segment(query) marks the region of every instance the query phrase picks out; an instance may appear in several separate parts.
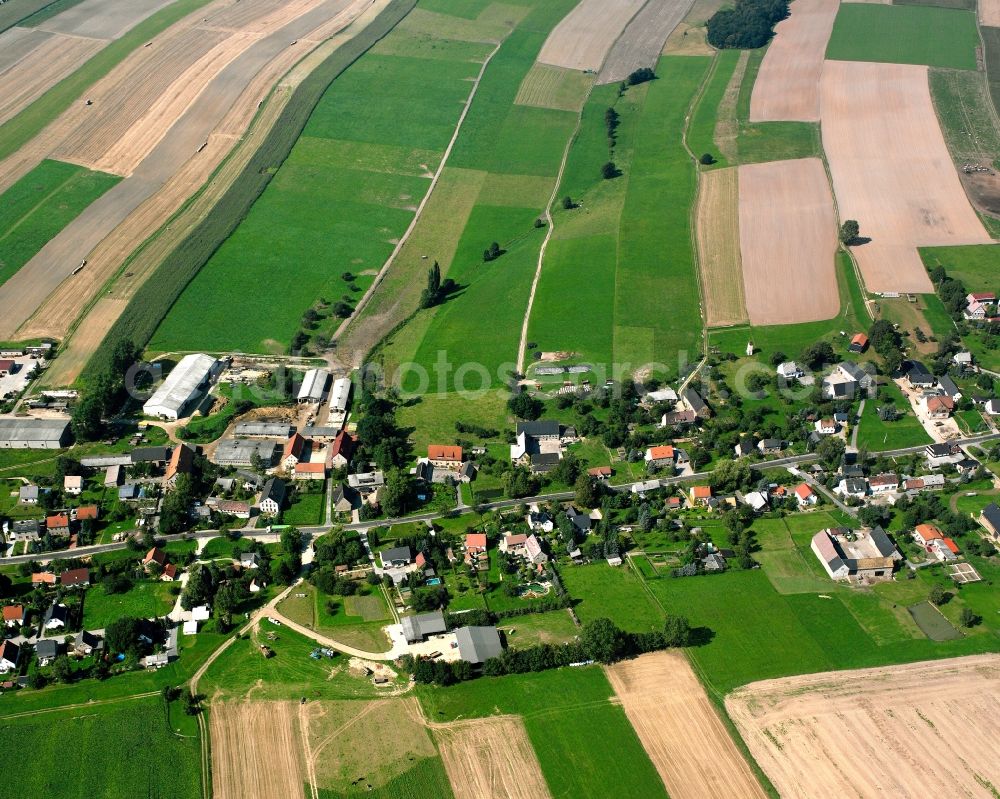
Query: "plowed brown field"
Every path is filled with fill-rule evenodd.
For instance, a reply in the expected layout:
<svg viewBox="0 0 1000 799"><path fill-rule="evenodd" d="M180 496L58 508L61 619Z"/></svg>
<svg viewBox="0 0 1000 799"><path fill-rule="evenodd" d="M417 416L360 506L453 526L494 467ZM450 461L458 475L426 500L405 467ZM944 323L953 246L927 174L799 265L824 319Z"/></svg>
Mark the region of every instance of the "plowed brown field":
<svg viewBox="0 0 1000 799"><path fill-rule="evenodd" d="M828 61L823 72L821 97L822 137L830 168L841 219L857 219L863 236L872 240L853 249L869 291L929 293L933 290L916 248L920 246L990 243L990 238L965 195L945 143L931 99L926 66Z"/></svg>
<svg viewBox="0 0 1000 799"><path fill-rule="evenodd" d="M790 16L776 25L775 36L762 61L751 95L750 121L798 121L817 122L820 117L820 84L826 48L839 7L839 0L795 0L790 7Z"/></svg>
<svg viewBox="0 0 1000 799"><path fill-rule="evenodd" d="M837 246L837 226L832 197L824 167L820 159L811 158L739 166L739 232L746 305L751 323L755 325L786 324L829 319L837 314L840 304L835 267L835 253Z"/></svg>
<svg viewBox="0 0 1000 799"><path fill-rule="evenodd" d="M832 799L842 797L921 799L928 797L976 797L995 799L1000 781L1000 758L996 747L1000 736L1000 656L993 654L881 668L816 674L752 683L737 690L726 699L727 710L757 761L781 795Z"/></svg>
<svg viewBox="0 0 1000 799"><path fill-rule="evenodd" d="M684 654L674 650L647 654L606 668L607 675L635 731L673 799L721 799L767 797L717 714Z"/></svg>

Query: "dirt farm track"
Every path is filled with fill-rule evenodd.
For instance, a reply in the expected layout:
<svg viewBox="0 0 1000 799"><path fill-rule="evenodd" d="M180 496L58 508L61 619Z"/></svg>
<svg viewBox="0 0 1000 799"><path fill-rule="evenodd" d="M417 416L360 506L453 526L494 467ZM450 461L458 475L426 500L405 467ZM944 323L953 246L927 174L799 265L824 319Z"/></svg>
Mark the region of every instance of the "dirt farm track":
<svg viewBox="0 0 1000 799"><path fill-rule="evenodd" d="M727 709L756 760L782 796L837 797L996 797L1000 780L1000 655L986 655L865 670L823 673L754 683L734 691L726 700Z"/></svg>
<svg viewBox="0 0 1000 799"><path fill-rule="evenodd" d="M668 794L675 799L750 799L767 797L717 714L685 655L676 651L661 651L618 663L605 669L609 680L642 744L665 784Z"/></svg>

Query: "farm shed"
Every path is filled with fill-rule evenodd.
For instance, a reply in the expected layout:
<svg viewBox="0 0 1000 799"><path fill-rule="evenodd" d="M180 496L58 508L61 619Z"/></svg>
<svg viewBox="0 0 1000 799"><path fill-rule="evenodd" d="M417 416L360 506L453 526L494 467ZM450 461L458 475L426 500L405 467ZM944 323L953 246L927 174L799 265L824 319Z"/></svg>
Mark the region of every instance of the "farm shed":
<svg viewBox="0 0 1000 799"><path fill-rule="evenodd" d="M321 402L325 394L330 375L329 371L325 369L310 369L306 373L299 389L297 397L299 403Z"/></svg>
<svg viewBox="0 0 1000 799"><path fill-rule="evenodd" d="M217 446L214 457L214 462L219 465L226 466L238 466L249 467L253 465L253 458L256 453L267 467L274 462L278 447L277 443L273 441L255 441L235 439L225 439Z"/></svg>
<svg viewBox="0 0 1000 799"><path fill-rule="evenodd" d="M68 445L70 437L68 420L56 419L42 419L6 417L0 419L0 448L27 449L56 449Z"/></svg>
<svg viewBox="0 0 1000 799"><path fill-rule="evenodd" d="M198 396L218 370L219 362L213 357L203 354L192 354L183 357L160 386L143 406L143 412L147 415L174 421L183 416L186 409Z"/></svg>
<svg viewBox="0 0 1000 799"><path fill-rule="evenodd" d="M349 378L338 378L334 382L330 397L329 410L331 414L345 414L347 410L351 391L351 382Z"/></svg>
<svg viewBox="0 0 1000 799"><path fill-rule="evenodd" d="M492 626L467 626L456 631L456 637L461 659L473 664L481 664L490 658L499 656L502 652L502 645L496 628Z"/></svg>

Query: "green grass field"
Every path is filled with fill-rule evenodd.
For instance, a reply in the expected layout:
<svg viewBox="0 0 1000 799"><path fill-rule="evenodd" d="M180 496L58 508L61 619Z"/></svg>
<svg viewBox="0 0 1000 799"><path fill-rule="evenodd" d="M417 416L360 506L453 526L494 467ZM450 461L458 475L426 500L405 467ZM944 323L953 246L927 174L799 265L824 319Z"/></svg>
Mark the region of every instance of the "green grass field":
<svg viewBox="0 0 1000 799"><path fill-rule="evenodd" d="M858 437L858 446L867 448L871 451L888 450L931 443L931 439L914 414L908 402L894 383L887 383L881 387L879 399L867 401L861 419ZM882 421L878 416L877 409L881 402L890 399L894 400L894 406L903 416L891 422Z"/></svg>
<svg viewBox="0 0 1000 799"><path fill-rule="evenodd" d="M663 785L620 706L611 704L612 691L601 668L566 669L496 678L484 678L439 690L420 687L418 695L429 718L442 721L507 713L521 715L553 797L599 797L615 795L634 797L666 797Z"/></svg>
<svg viewBox="0 0 1000 799"><path fill-rule="evenodd" d="M726 89L733 75L741 50L720 50L715 57L713 71L700 97L691 117L686 137L688 145L698 158L706 152L716 158L712 168L719 168L730 165L727 158L720 152L715 140L715 131L719 116L719 107Z"/></svg>
<svg viewBox="0 0 1000 799"><path fill-rule="evenodd" d="M138 581L129 592L121 594L106 594L102 586L94 585L85 592L83 621L85 629L102 629L119 617L126 616L141 618L150 618L165 615L173 607L174 598L170 591L172 584L158 581Z"/></svg>
<svg viewBox="0 0 1000 799"><path fill-rule="evenodd" d="M297 699L303 695L311 699L347 699L371 697L377 693L369 680L351 674L346 667L346 656L339 655L332 659L313 659L308 656L316 647L315 642L284 627L276 627L265 620L261 622L260 641L276 653L270 658L263 657L254 641L247 639L237 640L211 665L199 684L199 690L207 695L224 699L242 699L252 688L254 699ZM274 638L268 638L267 633L273 633ZM331 673L338 666L342 668Z"/></svg>
<svg viewBox="0 0 1000 799"><path fill-rule="evenodd" d="M289 506L283 510L282 521L286 524L304 526L311 526L324 523L326 509L325 496L325 491L314 491L310 492L296 491Z"/></svg>
<svg viewBox="0 0 1000 799"><path fill-rule="evenodd" d="M9 279L53 237L75 218L91 203L117 183L121 178L67 163L45 160L0 195L0 284Z"/></svg>
<svg viewBox="0 0 1000 799"><path fill-rule="evenodd" d="M863 4L843 4L839 10L826 52L827 59L915 64L971 70L976 70L976 48L979 44L975 16L971 12L927 6L906 6Z"/></svg>
<svg viewBox="0 0 1000 799"><path fill-rule="evenodd" d="M5 768L4 793L8 796L46 795L77 799L99 795L108 799L128 799L139 796L157 796L167 794L178 799L196 799L201 796L201 770L199 741L196 736L183 738L171 733L162 699L153 697L18 719L4 719L0 724L0 741L6 750L31 752L31 767ZM170 713L182 714L178 702Z"/></svg>
<svg viewBox="0 0 1000 799"><path fill-rule="evenodd" d="M640 123L619 236L619 260L616 274L614 360L618 364L631 363L633 368L659 361L668 375L676 376L677 360L683 352L693 359L702 349L698 280L692 245L690 211L696 188L696 172L681 142L681 133L690 101L709 64L707 59L692 57L663 57L658 67L659 80L652 83Z"/></svg>
<svg viewBox="0 0 1000 799"><path fill-rule="evenodd" d="M664 615L647 592L640 580L631 569L611 567L602 562L582 567L567 568L561 571L561 577L569 594L580 601L575 606L575 610L582 623L602 617L611 618L623 628L632 631L646 631L661 628Z"/></svg>
<svg viewBox="0 0 1000 799"><path fill-rule="evenodd" d="M1000 280L1000 248L993 245L965 245L946 247L924 247L919 250L922 259L928 270L940 265L944 267L950 277L961 281L968 292L987 291L996 291Z"/></svg>
<svg viewBox="0 0 1000 799"><path fill-rule="evenodd" d="M447 145L482 58L489 54L489 44L478 44L475 60L469 60L470 47L441 38L442 50L416 55L365 54L331 85L316 108L293 150L246 218L195 277L167 315L150 344L156 350L204 348L272 351L286 349L304 312L320 297L353 305L391 252L412 218ZM384 39L388 46L421 40L404 30L394 30ZM286 275L280 293L260 292L260 286L274 280L276 275ZM355 276L351 282L340 278L346 271ZM373 90L378 92L379 102L371 102Z"/></svg>

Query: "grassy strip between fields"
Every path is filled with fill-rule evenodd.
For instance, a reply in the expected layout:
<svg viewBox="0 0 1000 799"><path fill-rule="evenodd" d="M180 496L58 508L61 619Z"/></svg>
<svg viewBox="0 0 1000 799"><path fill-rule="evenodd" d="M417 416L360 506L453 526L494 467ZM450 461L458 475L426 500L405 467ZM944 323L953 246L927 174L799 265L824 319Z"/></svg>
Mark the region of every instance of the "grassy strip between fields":
<svg viewBox="0 0 1000 799"><path fill-rule="evenodd" d="M0 196L0 284L6 282L52 238L81 213L86 207L116 184L121 178L67 163L45 160L20 179Z"/></svg>
<svg viewBox="0 0 1000 799"><path fill-rule="evenodd" d="M190 13L207 4L211 0L176 0L139 24L130 31L97 53L78 69L46 92L14 117L0 126L0 160L10 156L53 121L90 86L106 75L136 48Z"/></svg>
<svg viewBox="0 0 1000 799"><path fill-rule="evenodd" d="M266 139L228 190L199 225L167 257L152 276L140 287L89 362L83 374L84 378L102 372L118 341L128 340L144 346L173 304L201 268L243 219L289 153L328 86L367 50L389 32L415 6L415 0L395 0L375 20L336 51L299 84Z"/></svg>

